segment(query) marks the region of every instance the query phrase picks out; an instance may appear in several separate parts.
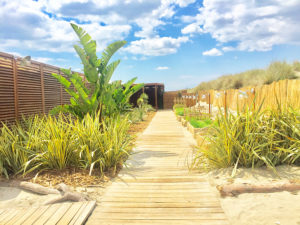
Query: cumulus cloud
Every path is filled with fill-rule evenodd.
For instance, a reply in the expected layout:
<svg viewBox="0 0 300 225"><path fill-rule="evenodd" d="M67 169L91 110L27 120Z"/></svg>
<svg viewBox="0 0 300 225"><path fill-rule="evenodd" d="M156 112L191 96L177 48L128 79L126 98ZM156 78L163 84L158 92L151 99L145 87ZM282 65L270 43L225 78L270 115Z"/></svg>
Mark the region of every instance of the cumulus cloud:
<svg viewBox="0 0 300 225"><path fill-rule="evenodd" d="M222 0L203 0L203 7L199 8L199 12L194 18L194 22L189 17L188 19L193 22L191 23L181 30L183 34L210 33L212 37L222 44L227 43L235 43L232 47L228 46L223 51L232 50L233 47L238 50L257 51L264 51L271 50L274 45L283 44L300 44L300 32L299 27L300 13L300 1L296 0L289 0L285 1L273 0L265 2L263 1L250 1L246 0L232 1L228 5L228 1Z"/></svg>
<svg viewBox="0 0 300 225"><path fill-rule="evenodd" d="M188 37L184 36L182 37L175 38L169 37L158 37L143 39L131 42L129 46L124 49L126 51L133 54L139 54L149 56L158 56L171 54L176 53L181 44L186 42L189 40Z"/></svg>
<svg viewBox="0 0 300 225"><path fill-rule="evenodd" d="M29 3L25 1L7 1L2 6L0 12L0 29L7 32L0 32L0 49L4 50L17 49L22 49L34 51L34 50L56 52L74 52L72 45L78 40L68 21L52 17L51 18L42 12L42 3L33 1ZM106 26L102 26L96 22L91 22L81 26L86 29L97 42L99 51L103 49L108 43L116 40L123 39L127 36L131 29L131 26L126 24L114 24Z"/></svg>
<svg viewBox="0 0 300 225"><path fill-rule="evenodd" d="M44 57L32 57L32 59L39 62L46 63L46 64L51 62L53 59L52 58Z"/></svg>
<svg viewBox="0 0 300 225"><path fill-rule="evenodd" d="M68 22L73 21L80 24L98 43L98 51L102 50L108 43L116 40L125 39L133 31L131 27L135 27L134 34L142 44L135 43L132 46L138 45L141 53L143 44L149 40L160 38L157 32L158 27L166 25L164 19L168 19L174 16L178 8L185 7L196 1L194 0L106 0L101 1L91 0L51 0L28 1L16 0L12 1L8 0L3 0L0 4L0 29L7 32L0 32L0 50L5 51L15 51L15 49L34 51L67 52L74 52L72 45L78 40ZM154 55L166 54L175 52L184 38L175 39L171 37L170 46L164 45L166 49L157 50L153 50ZM148 56L154 47L144 48ZM170 37L165 37L164 40ZM136 53L131 51L134 55Z"/></svg>
<svg viewBox="0 0 300 225"><path fill-rule="evenodd" d="M221 56L223 53L219 50L215 48L210 49L212 50L205 51L202 53L203 55L208 56Z"/></svg>
<svg viewBox="0 0 300 225"><path fill-rule="evenodd" d="M159 66L154 70L168 70L169 68L170 67L164 66Z"/></svg>
<svg viewBox="0 0 300 225"><path fill-rule="evenodd" d="M183 34L198 33L203 33L203 29L201 27L194 23L190 24L182 29L181 31Z"/></svg>

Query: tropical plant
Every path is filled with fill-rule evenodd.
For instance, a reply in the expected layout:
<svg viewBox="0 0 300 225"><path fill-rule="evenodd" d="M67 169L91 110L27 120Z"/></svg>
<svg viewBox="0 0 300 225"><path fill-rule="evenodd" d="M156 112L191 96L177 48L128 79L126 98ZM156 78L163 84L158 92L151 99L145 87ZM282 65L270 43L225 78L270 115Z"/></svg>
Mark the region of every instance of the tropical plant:
<svg viewBox="0 0 300 225"><path fill-rule="evenodd" d="M119 110L118 111L122 113L124 112L128 112L131 108L132 107L130 103L130 97L138 91L145 85L143 84L136 84L135 86L134 82L138 79L137 78L133 78L124 84L120 84L122 83L119 81L114 82L111 86L113 91L112 96L114 100L115 103L115 107Z"/></svg>
<svg viewBox="0 0 300 225"><path fill-rule="evenodd" d="M74 73L69 70L63 69L62 72L66 77L58 74L52 74L64 87L66 91L70 96L70 105L59 106L53 109L51 113L68 112L82 119L88 112L90 115L94 115L99 111L100 120L104 113L112 113L112 109L119 110L117 109L123 110L119 105L121 102L123 105L127 104L129 94L132 94L137 91L142 87L142 85L132 86L131 85L137 78L133 79L126 84L131 83L128 87L125 87L126 93L123 93L121 100L119 94L117 97L115 94L120 92L123 87L117 82L110 83L111 78L115 70L121 61L119 60L109 63L110 60L116 51L126 44L126 41L116 41L109 45L102 53L102 57L98 58L96 54L96 41L92 40L89 34L80 27L71 23L73 29L77 35L80 41L80 45L74 45L74 47L81 60L84 67L84 76L87 81L83 81L82 77L77 73Z"/></svg>

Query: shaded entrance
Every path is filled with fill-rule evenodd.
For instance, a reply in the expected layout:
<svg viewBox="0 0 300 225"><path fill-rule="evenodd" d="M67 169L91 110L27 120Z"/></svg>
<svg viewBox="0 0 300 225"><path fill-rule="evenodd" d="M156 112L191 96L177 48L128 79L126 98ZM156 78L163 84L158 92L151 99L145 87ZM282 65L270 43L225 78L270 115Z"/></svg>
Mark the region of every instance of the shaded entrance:
<svg viewBox="0 0 300 225"><path fill-rule="evenodd" d="M130 103L134 106L136 107L137 105L137 100L143 92L147 94L149 98L148 101L149 104L152 105L153 108L158 109L163 109L163 100L164 88L164 84L160 83L146 83L142 89L133 95L130 99Z"/></svg>

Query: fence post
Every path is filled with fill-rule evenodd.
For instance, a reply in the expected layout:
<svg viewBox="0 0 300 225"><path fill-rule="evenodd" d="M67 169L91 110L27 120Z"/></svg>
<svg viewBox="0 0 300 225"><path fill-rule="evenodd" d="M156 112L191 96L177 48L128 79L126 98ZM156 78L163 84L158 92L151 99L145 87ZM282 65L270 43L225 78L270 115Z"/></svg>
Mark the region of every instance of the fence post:
<svg viewBox="0 0 300 225"><path fill-rule="evenodd" d="M252 92L253 96L253 106L254 112L256 107L256 105L255 107L256 103L255 96L256 92L255 94L255 88L253 88L253 94Z"/></svg>
<svg viewBox="0 0 300 225"><path fill-rule="evenodd" d="M44 87L44 68L43 64L40 64L40 72L41 80L40 78L41 84L41 90L42 106L42 112L44 115L45 111L45 102Z"/></svg>
<svg viewBox="0 0 300 225"><path fill-rule="evenodd" d="M13 56L12 59L13 74L14 90L14 104L15 114L15 118L18 119L18 94L17 77L18 77L17 74L17 67L16 60Z"/></svg>
<svg viewBox="0 0 300 225"><path fill-rule="evenodd" d="M210 93L208 93L208 97L209 111L209 115L211 118L211 98Z"/></svg>
<svg viewBox="0 0 300 225"><path fill-rule="evenodd" d="M63 105L63 95L62 97L63 93L63 89L62 84L58 84L60 85L60 105ZM61 71L59 69L59 75L61 75Z"/></svg>
<svg viewBox="0 0 300 225"><path fill-rule="evenodd" d="M228 92L224 91L224 108L225 118L227 115L227 93Z"/></svg>
<svg viewBox="0 0 300 225"><path fill-rule="evenodd" d="M157 92L157 85L155 85L155 105L156 111L158 109L158 105L157 98L158 97Z"/></svg>

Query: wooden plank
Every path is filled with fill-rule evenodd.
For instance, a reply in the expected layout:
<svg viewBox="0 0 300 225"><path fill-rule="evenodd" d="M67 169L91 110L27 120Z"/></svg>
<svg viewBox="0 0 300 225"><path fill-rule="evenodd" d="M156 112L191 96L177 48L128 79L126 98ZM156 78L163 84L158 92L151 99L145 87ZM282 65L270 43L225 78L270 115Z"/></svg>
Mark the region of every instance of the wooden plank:
<svg viewBox="0 0 300 225"><path fill-rule="evenodd" d="M0 218L1 220L0 219L0 224L4 224L3 225L10 221L20 210L16 209L12 209L14 210L8 210L6 214L2 217Z"/></svg>
<svg viewBox="0 0 300 225"><path fill-rule="evenodd" d="M69 225L74 225L77 220L80 216L80 214L84 211L86 206L87 206L88 202L83 202L80 208L77 213L72 219L69 223Z"/></svg>
<svg viewBox="0 0 300 225"><path fill-rule="evenodd" d="M81 202L79 203L73 203L66 213L65 214L60 220L57 224L58 225L63 225L67 224L71 221L78 212L81 207L82 207L82 203Z"/></svg>
<svg viewBox="0 0 300 225"><path fill-rule="evenodd" d="M18 214L15 215L10 221L5 224L8 225L13 225L17 224L17 220L18 221L23 218L24 218L24 217L29 211L29 214L32 214L36 209L37 211L37 207L31 207L28 211L28 208L21 209Z"/></svg>
<svg viewBox="0 0 300 225"><path fill-rule="evenodd" d="M208 208L216 208L220 207L220 203L216 199L214 200L196 203L190 202L123 202L125 201L117 202L102 202L100 206L99 207L115 207L122 208L120 207L127 208L137 208L135 207L144 208L199 208L203 207ZM98 209L97 207L96 210Z"/></svg>
<svg viewBox="0 0 300 225"><path fill-rule="evenodd" d="M125 213L150 214L176 214L187 215L187 216L200 213L206 213L204 214L211 213L222 213L223 211L220 207L216 207L188 208L168 208L166 207L162 208L156 207L158 208L143 208L135 207L137 208L111 207L103 207L98 210L98 212L105 213Z"/></svg>
<svg viewBox="0 0 300 225"><path fill-rule="evenodd" d="M163 219L182 220L186 220L190 219L197 220L201 219L204 220L213 220L211 219L218 220L225 220L226 218L223 212L221 213L197 213L185 215L185 214L174 213L170 213L164 214L166 213L157 214L135 213L137 212L127 213L107 213L99 212L101 213L97 213L94 217L94 220L96 217L100 221L107 219L115 218L122 219L137 219L141 220L146 218L157 219Z"/></svg>
<svg viewBox="0 0 300 225"><path fill-rule="evenodd" d="M16 59L12 58L13 75L14 87L14 98L15 114L15 118L18 118L18 93L17 89L18 91L17 81L18 77L17 76L17 70Z"/></svg>
<svg viewBox="0 0 300 225"><path fill-rule="evenodd" d="M58 210L48 219L46 223L43 224L47 225L53 225L58 223L58 222L68 210L71 207L72 203L63 203L59 209L60 210Z"/></svg>
<svg viewBox="0 0 300 225"><path fill-rule="evenodd" d="M79 225L84 224L94 209L96 205L96 201L90 201L86 206L82 212L81 211L80 215L75 222L74 225Z"/></svg>
<svg viewBox="0 0 300 225"><path fill-rule="evenodd" d="M44 85L44 68L43 64L40 64L40 74L41 90L41 94L42 108L42 112L45 113L45 97L44 88L45 90Z"/></svg>
<svg viewBox="0 0 300 225"><path fill-rule="evenodd" d="M53 204L33 223L31 223L37 225L44 224L47 220L48 222L49 218L53 216L53 213L54 215L56 211L61 210L59 209L63 206L60 204Z"/></svg>
<svg viewBox="0 0 300 225"><path fill-rule="evenodd" d="M5 213L6 209L0 209L0 216Z"/></svg>
<svg viewBox="0 0 300 225"><path fill-rule="evenodd" d="M148 202L165 203L163 202L172 203L183 203L187 202L196 203L202 203L200 202L215 200L216 198L215 196L211 196L203 197L206 199L198 199L191 196L192 197L186 197L178 198L175 196L169 198L163 197L154 198L150 196L151 197L142 197L138 198L122 197L106 196L101 199L102 202L123 202L121 201L129 202Z"/></svg>
<svg viewBox="0 0 300 225"><path fill-rule="evenodd" d="M34 207L26 212L23 216L16 221L15 222L14 224L17 225L30 225L34 223L49 207L50 206L45 206L41 207L36 207L38 208Z"/></svg>
<svg viewBox="0 0 300 225"><path fill-rule="evenodd" d="M94 219L89 221L89 224L94 225L104 224L107 225L129 225L136 224L141 225L145 224L150 225L164 225L168 224L175 225L199 225L203 224L208 225L223 225L230 224L225 220L193 220L189 219L181 220L175 220L169 219L164 220L158 219L160 220L148 219L140 219L142 220L134 219L124 219L113 218L109 219L102 220L98 219Z"/></svg>

